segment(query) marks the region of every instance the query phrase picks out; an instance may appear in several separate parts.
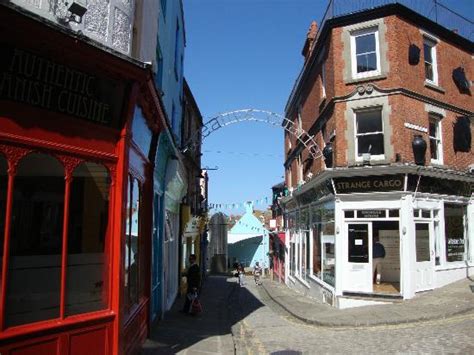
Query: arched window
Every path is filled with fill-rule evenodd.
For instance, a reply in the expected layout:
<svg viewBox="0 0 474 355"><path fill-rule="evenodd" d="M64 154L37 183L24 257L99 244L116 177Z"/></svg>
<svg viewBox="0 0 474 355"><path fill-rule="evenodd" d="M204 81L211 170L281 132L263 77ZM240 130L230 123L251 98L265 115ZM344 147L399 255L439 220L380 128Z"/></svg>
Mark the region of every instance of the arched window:
<svg viewBox="0 0 474 355"><path fill-rule="evenodd" d="M66 315L70 315L100 310L107 308L108 288L108 280L107 255L104 250L107 239L108 223L110 179L107 169L101 165L84 161L74 170L72 178L69 210L68 233L68 245L66 295Z"/></svg>
<svg viewBox="0 0 474 355"><path fill-rule="evenodd" d="M2 268L4 239L5 223L6 203L8 184L8 174L7 172L8 168L8 164L5 158L0 154L0 282L1 280L1 276Z"/></svg>
<svg viewBox="0 0 474 355"><path fill-rule="evenodd" d="M26 156L19 163L15 179L13 197L8 273L7 296L5 310L5 319L7 327L44 320L58 318L60 314L61 262L65 182L64 175L64 168L57 159L45 154L35 153Z"/></svg>

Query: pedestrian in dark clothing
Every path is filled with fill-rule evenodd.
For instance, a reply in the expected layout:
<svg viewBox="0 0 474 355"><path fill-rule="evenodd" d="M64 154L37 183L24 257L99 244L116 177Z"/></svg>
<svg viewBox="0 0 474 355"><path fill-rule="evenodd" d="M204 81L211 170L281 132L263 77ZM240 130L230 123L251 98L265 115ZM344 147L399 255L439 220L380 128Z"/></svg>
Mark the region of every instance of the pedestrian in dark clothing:
<svg viewBox="0 0 474 355"><path fill-rule="evenodd" d="M373 260L372 259L373 269L373 276L377 285L381 283L382 263L384 257L385 259L385 249L382 243L380 242L378 237L376 237L373 243L373 256L372 254Z"/></svg>
<svg viewBox="0 0 474 355"><path fill-rule="evenodd" d="M196 261L196 255L192 253L189 257L189 261L190 265L187 270L185 274L187 281L187 290L186 294L185 301L182 311L185 313L189 313L191 304L191 300L194 294L198 295L198 291L201 285L201 274L200 269Z"/></svg>

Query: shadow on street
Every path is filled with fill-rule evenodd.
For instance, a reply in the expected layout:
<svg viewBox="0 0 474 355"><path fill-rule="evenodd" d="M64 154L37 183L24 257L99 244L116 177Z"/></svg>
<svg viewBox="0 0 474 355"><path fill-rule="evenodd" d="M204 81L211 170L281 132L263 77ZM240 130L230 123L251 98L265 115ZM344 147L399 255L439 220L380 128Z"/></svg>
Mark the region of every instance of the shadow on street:
<svg viewBox="0 0 474 355"><path fill-rule="evenodd" d="M152 326L151 333L142 350L142 354L173 354L192 349L193 352L234 353L234 342L232 336L233 326L263 305L260 301L256 298L244 287L239 287L236 277L211 275L205 280L200 297L203 308L203 313L197 316L181 313L184 301L184 296L178 297L171 310L165 313L164 319L157 322Z"/></svg>

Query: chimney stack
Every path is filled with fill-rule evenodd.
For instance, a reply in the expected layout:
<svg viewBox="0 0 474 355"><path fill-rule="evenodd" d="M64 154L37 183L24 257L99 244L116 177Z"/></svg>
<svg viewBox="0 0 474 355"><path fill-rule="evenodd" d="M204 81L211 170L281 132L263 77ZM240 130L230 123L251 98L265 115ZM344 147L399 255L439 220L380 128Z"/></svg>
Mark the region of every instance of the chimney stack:
<svg viewBox="0 0 474 355"><path fill-rule="evenodd" d="M305 58L305 62L307 61L311 54L314 47L315 42L317 33L318 31L318 26L316 21L312 21L307 33L307 35L304 46L302 50L302 54Z"/></svg>

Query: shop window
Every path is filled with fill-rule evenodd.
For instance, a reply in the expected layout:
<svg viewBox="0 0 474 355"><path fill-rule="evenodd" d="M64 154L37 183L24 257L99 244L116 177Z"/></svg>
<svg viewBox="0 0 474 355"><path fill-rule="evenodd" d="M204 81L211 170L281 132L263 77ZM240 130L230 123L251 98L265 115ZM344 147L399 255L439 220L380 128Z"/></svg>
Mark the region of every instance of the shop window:
<svg viewBox="0 0 474 355"><path fill-rule="evenodd" d="M107 305L108 289L108 273L105 249L108 222L110 178L107 169L101 165L85 162L80 165L74 170L71 185L68 228L68 246L66 300L66 315L71 315L105 309Z"/></svg>
<svg viewBox="0 0 474 355"><path fill-rule="evenodd" d="M424 218L431 218L431 211L429 210L421 210L421 217Z"/></svg>
<svg viewBox="0 0 474 355"><path fill-rule="evenodd" d="M1 280L2 268L3 252L4 238L6 206L6 202L8 183L8 164L5 158L0 154L0 282Z"/></svg>
<svg viewBox="0 0 474 355"><path fill-rule="evenodd" d="M430 116L429 121L429 135L430 147L431 163L443 164L442 154L441 131L441 121L438 117Z"/></svg>
<svg viewBox="0 0 474 355"><path fill-rule="evenodd" d="M466 209L464 205L450 204L445 204L444 208L445 226L446 259L447 262L467 261L466 239L465 220Z"/></svg>
<svg viewBox="0 0 474 355"><path fill-rule="evenodd" d="M414 209L413 212L413 217L415 218L419 218L420 216L420 210L418 209Z"/></svg>
<svg viewBox="0 0 474 355"><path fill-rule="evenodd" d="M378 28L372 28L354 32L351 35L351 50L352 72L354 78L362 78L380 74L380 65L378 35Z"/></svg>
<svg viewBox="0 0 474 355"><path fill-rule="evenodd" d="M321 244L320 231L318 227L314 227L313 230L313 238L312 259L313 257L312 269L313 275L318 278L322 279L321 272L321 263L322 259L321 254Z"/></svg>
<svg viewBox="0 0 474 355"><path fill-rule="evenodd" d="M294 239L293 239L290 243L290 275L293 276L295 275L296 259L296 247ZM294 238L294 236L292 237Z"/></svg>
<svg viewBox="0 0 474 355"><path fill-rule="evenodd" d="M140 225L140 216L141 186L139 181L130 175L128 196L127 211L125 250L125 295L127 302L127 308L129 309L135 304L139 303L139 273L140 249L139 245Z"/></svg>
<svg viewBox="0 0 474 355"><path fill-rule="evenodd" d="M381 109L374 109L376 110L364 111L360 111L356 112L356 149L357 155L355 159L362 160L364 154L370 154L371 158L379 159L384 157L384 137L382 119L382 113Z"/></svg>
<svg viewBox="0 0 474 355"><path fill-rule="evenodd" d="M415 223L415 231L416 253L416 261L421 262L430 261L430 246L429 227L429 223Z"/></svg>
<svg viewBox="0 0 474 355"><path fill-rule="evenodd" d="M8 268L8 279L5 318L7 327L44 320L58 318L60 314L61 262L65 181L64 176L64 169L57 159L45 154L34 153L26 156L19 163L14 185L10 242L10 258Z"/></svg>

